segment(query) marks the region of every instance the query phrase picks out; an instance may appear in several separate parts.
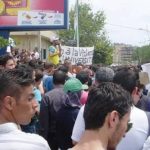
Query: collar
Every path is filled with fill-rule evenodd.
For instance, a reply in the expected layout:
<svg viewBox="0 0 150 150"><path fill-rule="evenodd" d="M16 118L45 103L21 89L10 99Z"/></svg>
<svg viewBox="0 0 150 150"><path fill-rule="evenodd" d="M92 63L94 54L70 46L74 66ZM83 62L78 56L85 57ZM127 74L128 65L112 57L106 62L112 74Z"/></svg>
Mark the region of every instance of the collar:
<svg viewBox="0 0 150 150"><path fill-rule="evenodd" d="M58 85L54 85L54 89L59 88L63 88L64 85L60 84Z"/></svg>
<svg viewBox="0 0 150 150"><path fill-rule="evenodd" d="M7 133L15 130L19 130L20 126L19 128L18 125L14 123L3 123L5 124L0 124L0 134L3 133Z"/></svg>

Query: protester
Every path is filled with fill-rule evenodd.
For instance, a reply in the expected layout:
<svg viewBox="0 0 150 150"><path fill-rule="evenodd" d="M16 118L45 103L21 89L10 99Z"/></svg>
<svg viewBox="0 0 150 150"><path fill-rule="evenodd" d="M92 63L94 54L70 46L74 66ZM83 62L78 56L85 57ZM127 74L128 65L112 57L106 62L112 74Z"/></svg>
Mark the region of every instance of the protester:
<svg viewBox="0 0 150 150"><path fill-rule="evenodd" d="M68 76L69 77L71 77L69 78L74 77L76 76L72 73L72 65L70 60L66 58L64 61L64 66L68 67L69 69L68 74L67 72Z"/></svg>
<svg viewBox="0 0 150 150"><path fill-rule="evenodd" d="M22 67L21 69L4 70L0 72L0 125L0 149L5 150L13 150L11 149L19 150L23 149L30 150L50 150L50 149L46 141L41 137L37 135L33 134L25 133L20 130L20 125L25 125L30 123L31 119L34 115L38 106L36 100L34 99L33 88L32 72L28 71L26 71L26 69Z"/></svg>
<svg viewBox="0 0 150 150"><path fill-rule="evenodd" d="M58 70L60 70L64 72L65 74L66 72L67 80L70 78L68 75L69 68L68 67L64 65L60 65L58 68Z"/></svg>
<svg viewBox="0 0 150 150"><path fill-rule="evenodd" d="M88 85L89 79L90 79L88 73L84 71L79 72L76 76L77 80L78 78L82 84L87 85ZM81 96L80 101L83 106L85 103L86 103L88 95L88 91L83 90L81 94ZM88 90L88 89L87 88L87 90Z"/></svg>
<svg viewBox="0 0 150 150"><path fill-rule="evenodd" d="M76 120L74 126L71 138L72 138L74 144L79 141L85 129L85 126L83 117L84 105L80 110L79 112ZM103 82L110 82L112 81L114 76L114 72L111 68L105 67L99 67L101 68L97 69L95 76L95 80L94 82L95 86L97 86Z"/></svg>
<svg viewBox="0 0 150 150"><path fill-rule="evenodd" d="M42 81L43 76L43 72L39 69L36 69L35 72L35 79L33 93L34 91L35 98L37 101L39 105L40 105L42 98L41 92L38 88Z"/></svg>
<svg viewBox="0 0 150 150"><path fill-rule="evenodd" d="M34 70L29 66L27 65L19 65L21 66L17 66L20 70L23 67L24 70L26 70L26 72L31 72L33 73L29 76L34 80L33 89L34 99L37 101L38 107L37 107L35 115L33 116L30 123L26 125L21 125L22 132L23 131L27 133L37 133L37 129L38 117L37 117L39 113L39 107L41 100L42 96L41 98L41 93L39 89L38 90L38 85L39 85L43 76L42 72L40 72L42 71L38 69Z"/></svg>
<svg viewBox="0 0 150 150"><path fill-rule="evenodd" d="M120 86L112 83L102 83L97 87L93 88L89 93L88 99L86 104L85 107L84 113L85 125L85 131L80 141L79 142L72 150L79 150L83 149L88 150L95 150L99 149L108 150L114 150L116 146L121 139L129 129L132 126L129 122L130 118L130 114L132 103L131 95Z"/></svg>
<svg viewBox="0 0 150 150"><path fill-rule="evenodd" d="M149 128L148 119L146 113L143 111L134 106L133 107L131 111L131 115L130 119L133 124L133 126L132 128L121 141L117 147L117 150L142 150L143 145L149 133ZM133 68L123 67L125 68L120 68L120 70L116 72L116 73L113 80L114 80L115 83L119 84L125 89L130 92L131 96L132 96L134 105L138 104L137 103L140 99L141 95L142 91L141 93L139 78L137 70L136 72Z"/></svg>
<svg viewBox="0 0 150 150"><path fill-rule="evenodd" d="M65 95L66 95L63 89L63 86L65 82L66 78L66 73L63 72L59 70L56 70L53 75L53 77L54 89L53 89L45 94L41 102L40 112L40 116L39 120L40 124L40 129L39 134L45 138L48 142L52 150L57 150L58 148L58 146L56 140L56 114L59 110L61 108L62 104L63 103L65 99Z"/></svg>
<svg viewBox="0 0 150 150"><path fill-rule="evenodd" d="M54 69L54 65L51 63L45 62L44 65L43 78L42 82L43 80L43 85L44 91L45 93L53 89L53 77L52 77Z"/></svg>
<svg viewBox="0 0 150 150"><path fill-rule="evenodd" d="M40 55L38 51L38 50L37 46L34 50L34 57L36 60L40 59Z"/></svg>
<svg viewBox="0 0 150 150"><path fill-rule="evenodd" d="M70 78L72 79L67 80L65 84L64 85L64 90L66 94L66 98L63 103L62 106L58 112L57 111L56 118L56 134L58 145L61 150L66 150L69 148L73 147L72 141L71 138L72 131L76 118L81 106L80 98L81 96L82 90L87 89L88 87L87 85L83 85L79 80L75 78Z"/></svg>
<svg viewBox="0 0 150 150"><path fill-rule="evenodd" d="M133 106L133 107L131 110L131 122L133 123L133 127L130 132L127 133L125 137L126 138L123 138L117 147L117 150L142 150L143 145L149 133L149 127L148 120L147 116L145 112ZM128 91L129 91L133 99L133 103L136 104L139 100L141 96L140 81L139 83L138 73L136 72L132 69L125 67L126 68L122 68L117 72L116 73L113 80L114 80L115 83L119 84ZM74 144L79 141L82 134L84 130L84 124L83 115L84 107L82 107L78 115L73 131L72 138L74 142L75 140ZM107 77L102 75L98 77ZM99 78L95 76L97 75L94 76L97 78ZM80 125L80 129L79 127Z"/></svg>
<svg viewBox="0 0 150 150"><path fill-rule="evenodd" d="M59 63L59 58L61 55L61 48L59 39L55 37L54 37L50 39L51 44L52 44L49 48L49 58L48 56L49 62L50 62L54 64L54 65L58 65Z"/></svg>
<svg viewBox="0 0 150 150"><path fill-rule="evenodd" d="M9 55L4 55L2 58L1 63L2 67L6 69L11 69L15 68L15 62L13 57Z"/></svg>

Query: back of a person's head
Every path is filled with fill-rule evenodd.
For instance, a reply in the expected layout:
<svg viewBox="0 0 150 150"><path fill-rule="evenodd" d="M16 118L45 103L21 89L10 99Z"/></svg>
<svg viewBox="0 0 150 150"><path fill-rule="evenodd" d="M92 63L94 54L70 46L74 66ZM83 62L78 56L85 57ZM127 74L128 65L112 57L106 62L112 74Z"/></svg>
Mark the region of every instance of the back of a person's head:
<svg viewBox="0 0 150 150"><path fill-rule="evenodd" d="M43 73L42 70L38 69L36 69L35 72L35 80L36 82L41 81L43 77Z"/></svg>
<svg viewBox="0 0 150 150"><path fill-rule="evenodd" d="M89 79L89 76L87 72L83 71L80 72L76 74L76 78L79 79L82 84L88 83Z"/></svg>
<svg viewBox="0 0 150 150"><path fill-rule="evenodd" d="M113 80L114 75L114 71L110 68L106 67L99 67L101 68L97 69L95 76L96 83L97 82L99 83L104 82L112 82Z"/></svg>
<svg viewBox="0 0 150 150"><path fill-rule="evenodd" d="M33 84L33 79L31 78L31 74L33 73L27 72L23 68L21 69L2 70L0 73L0 100L4 100L2 99L6 96L11 96L17 98L19 98L21 92L24 92L21 90L23 90L22 88L29 86Z"/></svg>
<svg viewBox="0 0 150 150"><path fill-rule="evenodd" d="M50 69L54 67L53 63L49 62L45 62L44 65L44 69L47 69L45 70Z"/></svg>
<svg viewBox="0 0 150 150"><path fill-rule="evenodd" d="M53 82L55 85L64 84L66 80L67 77L65 72L64 72L60 70L56 70L53 75Z"/></svg>
<svg viewBox="0 0 150 150"><path fill-rule="evenodd" d="M20 64L16 66L16 69L20 70L21 72L21 70L24 71L29 75L27 76L31 76L29 77L33 79L35 78L33 72L34 72L33 68L26 64Z"/></svg>
<svg viewBox="0 0 150 150"><path fill-rule="evenodd" d="M69 59L65 59L64 61L64 65L69 67L71 65L71 61Z"/></svg>
<svg viewBox="0 0 150 150"><path fill-rule="evenodd" d="M67 74L69 70L69 67L64 65L62 65L58 67L58 70L60 70L66 73Z"/></svg>
<svg viewBox="0 0 150 150"><path fill-rule="evenodd" d="M125 90L120 86L111 82L103 82L98 86L91 89L89 93L87 101L85 105L84 114L85 125L85 129L94 129L92 130L98 129L102 127L105 121L107 115L113 111L117 111L120 115L120 119L121 118L127 113L130 111L130 107L132 106L132 99L130 93Z"/></svg>
<svg viewBox="0 0 150 150"><path fill-rule="evenodd" d="M98 66L96 65L91 65L90 68L94 73L98 70Z"/></svg>
<svg viewBox="0 0 150 150"><path fill-rule="evenodd" d="M28 62L28 65L34 69L37 69L39 65L38 66L37 60L33 60L35 59L31 60Z"/></svg>
<svg viewBox="0 0 150 150"><path fill-rule="evenodd" d="M124 67L122 68L117 71L116 72L114 77L113 82L119 84L125 89L130 92L130 94L132 93L135 88L135 87L139 86L139 80L138 73L131 69L127 67Z"/></svg>

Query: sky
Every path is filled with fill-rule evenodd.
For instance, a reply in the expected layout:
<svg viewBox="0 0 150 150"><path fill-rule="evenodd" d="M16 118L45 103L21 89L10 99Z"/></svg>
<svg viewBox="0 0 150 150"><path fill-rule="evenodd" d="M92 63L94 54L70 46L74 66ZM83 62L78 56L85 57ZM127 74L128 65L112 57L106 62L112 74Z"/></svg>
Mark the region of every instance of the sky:
<svg viewBox="0 0 150 150"><path fill-rule="evenodd" d="M81 2L89 3L91 7L94 12L99 11L103 11L106 16L106 22L105 29L109 38L109 40L113 43L122 43L129 44L135 46L142 46L150 43L150 0L79 0L79 4ZM69 0L69 7L72 7L75 3L76 0Z"/></svg>

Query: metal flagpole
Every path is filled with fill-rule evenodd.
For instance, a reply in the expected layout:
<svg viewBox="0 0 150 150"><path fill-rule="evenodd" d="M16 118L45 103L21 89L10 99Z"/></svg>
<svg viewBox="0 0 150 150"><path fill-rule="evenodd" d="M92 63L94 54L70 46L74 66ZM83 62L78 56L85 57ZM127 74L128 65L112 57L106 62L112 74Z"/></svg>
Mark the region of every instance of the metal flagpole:
<svg viewBox="0 0 150 150"><path fill-rule="evenodd" d="M77 32L76 30L77 34L76 32L77 40L77 47L79 47L79 11L78 7L79 9L79 4L78 0L77 0L77 4L76 5L78 6L76 6L77 20L77 30L76 28Z"/></svg>
<svg viewBox="0 0 150 150"><path fill-rule="evenodd" d="M78 10L79 5L78 0L76 0L75 6L74 19L74 40L76 40L76 46L79 47L79 8Z"/></svg>

